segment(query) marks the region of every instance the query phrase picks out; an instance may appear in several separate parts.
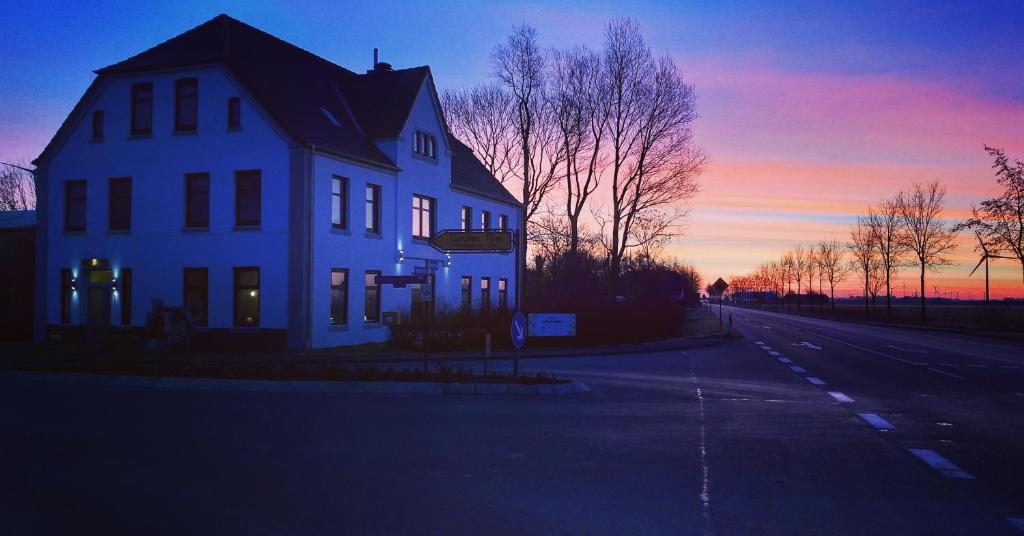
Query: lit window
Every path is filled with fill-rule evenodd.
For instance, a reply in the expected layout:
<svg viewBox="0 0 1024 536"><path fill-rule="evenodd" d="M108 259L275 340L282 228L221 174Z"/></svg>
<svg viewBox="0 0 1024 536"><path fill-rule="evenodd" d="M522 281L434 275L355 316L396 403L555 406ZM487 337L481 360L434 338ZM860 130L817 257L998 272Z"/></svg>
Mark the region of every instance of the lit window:
<svg viewBox="0 0 1024 536"><path fill-rule="evenodd" d="M380 233L381 213L381 187L377 185L369 184L366 186L365 213L365 230L374 233Z"/></svg>
<svg viewBox="0 0 1024 536"><path fill-rule="evenodd" d="M461 230L470 230L472 223L472 210L469 206L464 206L461 210Z"/></svg>
<svg viewBox="0 0 1024 536"><path fill-rule="evenodd" d="M480 282L480 310L490 310L490 287L491 277L481 277Z"/></svg>
<svg viewBox="0 0 1024 536"><path fill-rule="evenodd" d="M461 281L461 311L464 313L470 313L472 306L472 276L462 276Z"/></svg>
<svg viewBox="0 0 1024 536"><path fill-rule="evenodd" d="M413 195L412 218L412 235L416 238L430 238L433 234L433 216L435 199L419 195Z"/></svg>
<svg viewBox="0 0 1024 536"><path fill-rule="evenodd" d="M260 300L260 279L259 268L234 268L234 326L254 327L259 325Z"/></svg>
<svg viewBox="0 0 1024 536"><path fill-rule="evenodd" d="M332 268L331 272L330 291L330 323L333 325L343 325L348 323L348 270L341 268Z"/></svg>
<svg viewBox="0 0 1024 536"><path fill-rule="evenodd" d="M491 213L488 211L481 211L481 229L486 230L490 230L491 220Z"/></svg>
<svg viewBox="0 0 1024 536"><path fill-rule="evenodd" d="M498 303L499 309L503 310L507 310L508 305L507 286L507 278L499 278L498 283Z"/></svg>
<svg viewBox="0 0 1024 536"><path fill-rule="evenodd" d="M508 216L506 215L499 215L498 222L498 228L502 230L508 230Z"/></svg>
<svg viewBox="0 0 1024 536"><path fill-rule="evenodd" d="M334 176L332 179L331 204L331 223L332 227L343 230L348 228L347 194L348 186L348 179L344 177Z"/></svg>
<svg viewBox="0 0 1024 536"><path fill-rule="evenodd" d="M381 296L380 286L377 281L377 277L380 275L381 271L366 271L365 276L364 307L364 321L371 323L380 322Z"/></svg>

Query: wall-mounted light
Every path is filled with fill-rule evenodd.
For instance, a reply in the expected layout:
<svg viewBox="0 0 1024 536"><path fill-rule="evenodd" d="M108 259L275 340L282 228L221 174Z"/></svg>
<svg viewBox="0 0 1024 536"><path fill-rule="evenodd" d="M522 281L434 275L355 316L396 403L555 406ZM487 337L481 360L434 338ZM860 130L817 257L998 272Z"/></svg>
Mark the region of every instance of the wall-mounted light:
<svg viewBox="0 0 1024 536"><path fill-rule="evenodd" d="M97 258L91 258L90 261L90 266L95 267L99 265L99 259Z"/></svg>
<svg viewBox="0 0 1024 536"><path fill-rule="evenodd" d="M403 262L405 258L404 255L404 251L401 249L399 249L398 252L398 261L399 263Z"/></svg>
<svg viewBox="0 0 1024 536"><path fill-rule="evenodd" d="M118 289L118 285L117 281L118 281L116 277L113 277L111 281L111 289L113 293L117 293Z"/></svg>
<svg viewBox="0 0 1024 536"><path fill-rule="evenodd" d="M72 276L70 280L70 288L72 292L77 292L77 277Z"/></svg>
<svg viewBox="0 0 1024 536"><path fill-rule="evenodd" d="M446 253L445 256L445 267L449 267L452 263L452 257L451 255Z"/></svg>

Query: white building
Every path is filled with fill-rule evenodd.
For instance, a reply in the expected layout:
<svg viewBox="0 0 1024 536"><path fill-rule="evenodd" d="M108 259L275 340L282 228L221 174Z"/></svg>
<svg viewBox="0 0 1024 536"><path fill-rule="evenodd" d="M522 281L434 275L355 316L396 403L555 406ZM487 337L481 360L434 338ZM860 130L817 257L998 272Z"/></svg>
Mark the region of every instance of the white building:
<svg viewBox="0 0 1024 536"><path fill-rule="evenodd" d="M206 339L263 338L267 344L301 348L357 344L387 340L388 328L381 323L381 311L409 311L421 293L417 285L401 288L375 285L376 275L409 275L427 259L437 261L434 288L437 307L513 307L514 255L497 253L444 255L431 247L426 239L441 229L518 227L518 202L447 129L429 67L394 70L384 62L359 75L225 15L220 16L120 63L102 68L37 161L39 201L35 335L39 339L54 331L83 331L86 325L143 327L156 299L166 306L185 306Z"/></svg>

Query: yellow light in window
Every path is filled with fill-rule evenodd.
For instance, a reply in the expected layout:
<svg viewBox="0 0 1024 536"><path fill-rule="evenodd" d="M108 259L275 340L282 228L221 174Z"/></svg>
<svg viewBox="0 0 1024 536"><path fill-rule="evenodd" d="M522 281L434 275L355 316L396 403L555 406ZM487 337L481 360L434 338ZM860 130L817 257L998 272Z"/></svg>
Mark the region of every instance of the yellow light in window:
<svg viewBox="0 0 1024 536"><path fill-rule="evenodd" d="M90 261L91 266L93 266L94 267L98 265L98 259L96 258L91 258Z"/></svg>
<svg viewBox="0 0 1024 536"><path fill-rule="evenodd" d="M249 295L251 297L255 298L257 294L257 291L255 290L250 290Z"/></svg>

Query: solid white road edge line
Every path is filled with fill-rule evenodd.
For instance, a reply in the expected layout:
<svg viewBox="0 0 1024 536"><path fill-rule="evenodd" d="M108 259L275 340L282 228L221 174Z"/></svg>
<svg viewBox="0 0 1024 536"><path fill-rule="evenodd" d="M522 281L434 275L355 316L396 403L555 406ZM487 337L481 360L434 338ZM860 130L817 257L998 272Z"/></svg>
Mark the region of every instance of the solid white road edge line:
<svg viewBox="0 0 1024 536"><path fill-rule="evenodd" d="M846 403L851 403L855 401L848 396L841 392L830 391L827 393L839 402Z"/></svg>
<svg viewBox="0 0 1024 536"><path fill-rule="evenodd" d="M819 378L815 377L805 377L806 380L815 385L826 385L826 382L825 382Z"/></svg>
<svg viewBox="0 0 1024 536"><path fill-rule="evenodd" d="M866 421L875 428L879 430L891 430L895 429L894 425L876 414L870 413L860 413L859 415Z"/></svg>
<svg viewBox="0 0 1024 536"><path fill-rule="evenodd" d="M973 479L974 477L935 451L928 449L915 449L911 448L909 451L944 476L951 478L968 479Z"/></svg>
<svg viewBox="0 0 1024 536"><path fill-rule="evenodd" d="M943 370L930 367L928 367L927 370L951 377L961 380L966 379L963 377Z"/></svg>

